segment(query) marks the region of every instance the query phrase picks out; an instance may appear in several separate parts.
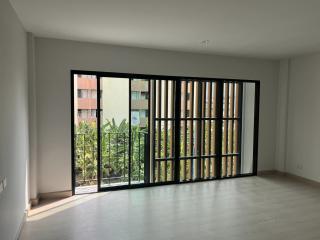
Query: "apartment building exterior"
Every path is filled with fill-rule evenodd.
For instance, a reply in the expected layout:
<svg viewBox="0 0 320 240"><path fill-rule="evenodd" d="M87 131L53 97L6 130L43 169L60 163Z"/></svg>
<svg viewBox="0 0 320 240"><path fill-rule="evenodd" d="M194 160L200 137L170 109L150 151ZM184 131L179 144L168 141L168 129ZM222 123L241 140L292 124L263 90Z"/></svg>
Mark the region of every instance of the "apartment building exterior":
<svg viewBox="0 0 320 240"><path fill-rule="evenodd" d="M114 119L116 124L120 124L122 120L126 119L128 121L129 115L127 111L129 104L129 86L128 82L122 79L112 78L102 78L100 84L101 94L100 98L101 118L103 122ZM77 74L74 78L74 108L75 124L78 125L81 121L92 122L97 122L97 108L97 80L95 75L83 75ZM131 119L132 125L137 126L144 127L147 125L148 109L148 102L149 94L147 81L141 80L143 81L132 81L131 86ZM113 103L117 100L117 104ZM119 95L122 96L119 100Z"/></svg>
<svg viewBox="0 0 320 240"><path fill-rule="evenodd" d="M91 75L75 75L74 82L74 105L75 113L74 111L75 119L75 124L78 125L80 121L92 122L96 122L97 100L97 80L95 76Z"/></svg>

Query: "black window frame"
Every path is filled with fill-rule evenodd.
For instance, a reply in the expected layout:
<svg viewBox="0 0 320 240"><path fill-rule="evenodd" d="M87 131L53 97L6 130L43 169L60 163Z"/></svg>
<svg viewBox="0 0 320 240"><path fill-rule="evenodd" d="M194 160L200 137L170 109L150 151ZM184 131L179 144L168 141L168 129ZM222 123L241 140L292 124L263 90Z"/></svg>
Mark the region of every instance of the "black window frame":
<svg viewBox="0 0 320 240"><path fill-rule="evenodd" d="M175 111L179 112L180 108L180 99L179 101L181 90L181 81L185 80L192 81L201 81L208 82L212 81L217 83L217 87L220 89L217 93L217 106L217 114L222 117L217 118L217 128L221 130L221 131L217 131L217 139L222 139L222 122L223 87L223 83L227 82L238 83L254 83L255 85L254 120L253 153L253 169L252 173L240 174L223 178L220 171L217 171L217 177L206 179L196 179L189 181L180 181L179 170L180 172L180 140L177 141L180 135L180 127L175 127L175 150L174 161L175 165L174 172L174 181L151 183L147 181L143 184L118 186L114 187L101 188L100 183L100 167L101 162L100 155L100 144L98 141L98 191L109 191L125 189L130 189L144 187L149 187L162 185L187 183L227 179L251 176L256 176L258 167L258 150L259 128L260 89L260 80L233 79L223 78L193 77L142 74L130 73L107 72L95 71L72 70L70 71L71 77L71 147L72 183L72 193L75 194L75 155L74 132L74 75L78 74L85 75L95 75L97 80L97 109L100 109L101 90L99 86L101 77L108 77L129 78L129 85L132 79L143 79L151 81L157 80L164 81L174 81L177 95L175 98ZM216 157L220 159L222 158L221 148L222 150L221 141L217 141L217 151ZM181 117L174 117L175 126L180 126ZM99 126L100 118L100 111L97 111L97 126ZM217 168L221 170L221 162L219 159L216 163ZM98 139L100 139L99 132L99 127L98 130ZM131 112L131 104L128 111ZM131 99L131 94L129 94L129 98ZM150 108L150 99L148 103Z"/></svg>

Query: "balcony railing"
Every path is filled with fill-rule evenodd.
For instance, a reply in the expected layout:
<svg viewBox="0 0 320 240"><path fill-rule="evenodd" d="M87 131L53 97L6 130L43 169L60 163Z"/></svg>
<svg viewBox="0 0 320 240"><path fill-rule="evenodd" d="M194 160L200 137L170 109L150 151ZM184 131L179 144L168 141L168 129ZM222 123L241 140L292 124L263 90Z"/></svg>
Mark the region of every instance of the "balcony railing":
<svg viewBox="0 0 320 240"><path fill-rule="evenodd" d="M129 135L125 132L101 132L101 185L115 185L127 182L129 181ZM76 145L75 150L76 162L76 186L97 185L97 147L96 134L84 134L80 133L75 135L75 141ZM148 156L146 145L147 144L148 134L142 131L133 131L131 135L132 139L131 144L131 182L143 182L145 177L144 171L145 173L144 163Z"/></svg>

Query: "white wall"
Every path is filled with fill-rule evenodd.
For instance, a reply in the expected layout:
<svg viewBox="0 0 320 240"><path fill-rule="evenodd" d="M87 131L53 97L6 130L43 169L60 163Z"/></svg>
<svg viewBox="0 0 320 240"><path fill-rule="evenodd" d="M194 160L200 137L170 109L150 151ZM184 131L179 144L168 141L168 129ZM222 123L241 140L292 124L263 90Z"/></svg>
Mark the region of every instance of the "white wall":
<svg viewBox="0 0 320 240"><path fill-rule="evenodd" d="M36 99L36 93L35 70L35 43L33 34L28 33L27 37L28 41L27 40L28 58L28 82L29 90L28 88L29 112L29 135L30 147L29 151L30 155L29 164L29 181L30 183L28 187L29 191L29 199L34 200L38 199L37 178L37 130Z"/></svg>
<svg viewBox="0 0 320 240"><path fill-rule="evenodd" d="M285 59L280 61L279 68L278 83L277 106L277 112L276 117L277 115L276 132L276 141L275 164L275 169L281 172L286 172L286 151L287 143L286 145L287 131L287 125L288 103L288 97L289 75L289 59Z"/></svg>
<svg viewBox="0 0 320 240"><path fill-rule="evenodd" d="M288 122L287 133L287 146L286 171L307 178L317 181L320 181L320 111L320 54L316 55L306 56L291 59L289 67L288 110L288 114L287 118Z"/></svg>
<svg viewBox="0 0 320 240"><path fill-rule="evenodd" d="M278 62L274 61L196 54L135 48L122 47L40 38L36 38L36 70L38 141L38 183L40 192L47 192L67 190L71 190L71 141L70 118L70 69L105 71L152 74L234 78L261 80L260 132L259 139L259 162L258 166L260 170L268 170L274 168L276 112L276 103L278 68Z"/></svg>
<svg viewBox="0 0 320 240"><path fill-rule="evenodd" d="M0 99L0 177L7 177L7 187L0 195L0 240L9 240L16 239L20 225L22 222L26 205L26 174L27 162L29 157L28 146L28 96L27 73L27 43L26 34L19 21L8 0L0 0Z"/></svg>

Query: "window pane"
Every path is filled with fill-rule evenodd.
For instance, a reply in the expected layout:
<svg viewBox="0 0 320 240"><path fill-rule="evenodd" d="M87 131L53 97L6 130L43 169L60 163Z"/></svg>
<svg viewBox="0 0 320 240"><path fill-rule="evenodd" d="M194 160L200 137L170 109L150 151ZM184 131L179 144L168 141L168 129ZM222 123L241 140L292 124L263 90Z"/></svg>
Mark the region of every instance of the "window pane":
<svg viewBox="0 0 320 240"><path fill-rule="evenodd" d="M243 83L242 114L242 129L241 160L241 174L253 173L253 157L254 135L254 116L255 110L254 112L255 104L255 83Z"/></svg>
<svg viewBox="0 0 320 240"><path fill-rule="evenodd" d="M76 194L80 193L97 192L97 128L96 123L97 121L95 113L97 108L97 104L96 100L88 96L87 91L96 90L97 86L97 80L95 75L90 76L88 75L76 75L74 77L74 97L73 101L74 109L74 126L75 166L75 186L76 184L75 192Z"/></svg>

